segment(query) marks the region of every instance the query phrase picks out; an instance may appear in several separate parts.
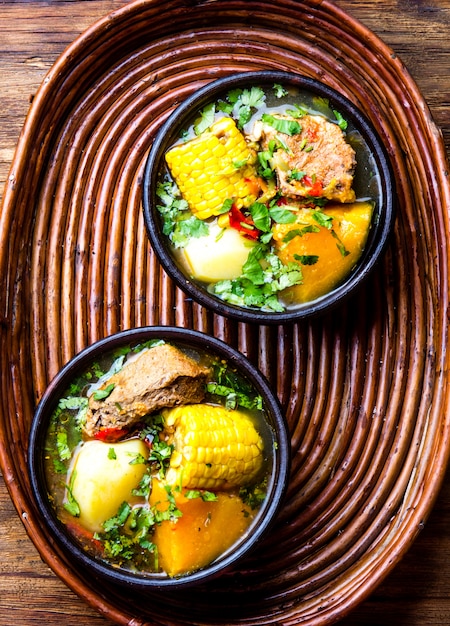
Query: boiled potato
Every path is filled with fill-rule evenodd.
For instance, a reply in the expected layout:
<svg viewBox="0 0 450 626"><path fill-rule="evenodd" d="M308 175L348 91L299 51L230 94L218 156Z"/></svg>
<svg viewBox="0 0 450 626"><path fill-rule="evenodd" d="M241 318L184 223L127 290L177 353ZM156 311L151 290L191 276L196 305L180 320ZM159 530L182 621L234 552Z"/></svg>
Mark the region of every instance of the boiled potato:
<svg viewBox="0 0 450 626"><path fill-rule="evenodd" d="M242 274L242 268L254 243L240 235L238 231L232 228L227 228L223 231L218 225L211 225L209 234L204 237L191 239L182 252L188 272L196 279L207 283L236 278Z"/></svg>
<svg viewBox="0 0 450 626"><path fill-rule="evenodd" d="M148 455L148 450L143 441L134 439L118 443L106 443L95 440L84 443L80 448L74 459L69 478L73 496L80 508L80 522L84 527L93 532L102 531L102 523L116 514L122 502L132 500L131 490L136 488L143 476L147 467L145 463L131 463L140 455L146 459Z"/></svg>
<svg viewBox="0 0 450 626"><path fill-rule="evenodd" d="M278 255L285 264L296 260L294 255L318 255L318 260L315 265L302 265L303 283L287 289L283 294L283 301L287 304L293 304L311 301L324 295L338 286L351 271L359 259L366 243L370 227L373 210L372 202L358 202L350 204L327 206L324 212L333 218L332 229L339 239L336 238L330 230L324 227L319 227L318 232L306 232L301 236L295 236L286 244L283 240L290 231L299 229L310 224L318 226L307 209L302 211L297 222L292 224L277 224L274 228L274 240ZM338 240L347 253L343 255L338 246Z"/></svg>

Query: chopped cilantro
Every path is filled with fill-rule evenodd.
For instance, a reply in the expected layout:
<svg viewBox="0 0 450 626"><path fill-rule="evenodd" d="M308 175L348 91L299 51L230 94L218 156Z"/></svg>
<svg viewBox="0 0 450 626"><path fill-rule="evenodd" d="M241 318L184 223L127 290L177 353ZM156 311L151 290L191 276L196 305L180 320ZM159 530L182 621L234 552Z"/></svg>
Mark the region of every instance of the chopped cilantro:
<svg viewBox="0 0 450 626"><path fill-rule="evenodd" d="M234 160L232 163L234 168L236 169L240 169L246 166L249 160L250 159L247 158L239 160Z"/></svg>
<svg viewBox="0 0 450 626"><path fill-rule="evenodd" d="M335 229L331 229L331 234L337 241L336 245L339 251L343 257L344 257L350 254L351 253L347 250L337 234L334 230Z"/></svg>
<svg viewBox="0 0 450 626"><path fill-rule="evenodd" d="M294 109L285 110L287 114L294 118L300 118L308 114L308 110L306 108L296 104L294 104Z"/></svg>
<svg viewBox="0 0 450 626"><path fill-rule="evenodd" d="M111 394L115 387L116 386L112 383L108 385L103 389L100 389L94 392L93 395L94 400L98 401L106 399Z"/></svg>
<svg viewBox="0 0 450 626"><path fill-rule="evenodd" d="M133 457L131 461L128 463L131 465L137 465L144 464L147 462L145 458L142 454L138 453L139 454L131 453L130 451L129 455Z"/></svg>
<svg viewBox="0 0 450 626"><path fill-rule="evenodd" d="M157 346L165 344L165 341L161 339L152 339L138 344L132 348L131 349L132 352L136 353L140 352L144 349L150 349L156 346Z"/></svg>
<svg viewBox="0 0 450 626"><path fill-rule="evenodd" d="M252 509L256 509L261 505L265 498L267 493L267 480L265 480L259 484L252 486L245 486L240 488L239 495L243 502Z"/></svg>
<svg viewBox="0 0 450 626"><path fill-rule="evenodd" d="M274 91L276 99L277 98L281 98L289 94L288 93L288 92L282 85L275 83L273 86Z"/></svg>
<svg viewBox="0 0 450 626"><path fill-rule="evenodd" d="M207 390L210 394L226 398L225 405L228 410L233 410L240 406L244 408L252 409L256 408L258 409L262 408L262 400L260 396L252 398L247 394L237 391L231 387L213 382L207 383Z"/></svg>
<svg viewBox="0 0 450 626"><path fill-rule="evenodd" d="M77 409L84 408L88 402L87 398L79 396L75 397L67 397L59 399L58 407L62 409L74 410Z"/></svg>
<svg viewBox="0 0 450 626"><path fill-rule="evenodd" d="M108 451L108 459L112 460L116 460L117 459L117 455L114 448L112 446Z"/></svg>
<svg viewBox="0 0 450 626"><path fill-rule="evenodd" d="M71 455L71 451L68 444L68 438L66 430L61 430L57 433L56 440L56 446L58 454L60 460L63 461L70 459Z"/></svg>
<svg viewBox="0 0 450 626"><path fill-rule="evenodd" d="M181 196L177 186L169 182L158 183L156 194L163 203L156 206L163 219L163 233L168 236L176 248L184 247L188 242L191 237L198 237L207 236L209 229L207 223L192 215L187 203Z"/></svg>
<svg viewBox="0 0 450 626"><path fill-rule="evenodd" d="M242 129L249 120L254 111L261 107L265 101L265 92L260 88L255 86L250 89L239 89L231 90L227 95L227 99L233 106L232 112L233 116L237 121L238 128Z"/></svg>
<svg viewBox="0 0 450 626"><path fill-rule="evenodd" d="M298 236L301 237L306 234L309 233L319 232L320 231L319 227L311 224L312 225L307 225L299 229L293 229L289 231L282 239L283 243L287 244L293 239Z"/></svg>
<svg viewBox="0 0 450 626"><path fill-rule="evenodd" d="M196 499L200 497L200 491L198 490L189 490L185 492L184 495L187 499Z"/></svg>
<svg viewBox="0 0 450 626"><path fill-rule="evenodd" d="M162 478L166 473L174 447L172 444L168 444L165 440L159 438L159 433L164 429L164 419L162 415L155 415L150 418L151 420L149 424L141 431L140 436L146 443L150 449L150 453L146 462L150 463L154 471Z"/></svg>
<svg viewBox="0 0 450 626"><path fill-rule="evenodd" d="M207 392L214 395L226 398L226 407L233 410L239 406L250 409L262 410L262 400L261 396L255 394L253 387L249 383L223 362L216 360L213 364L213 372L212 381L207 384Z"/></svg>
<svg viewBox="0 0 450 626"><path fill-rule="evenodd" d="M64 474L68 471L66 465L57 458L52 458L53 463L53 467L56 474Z"/></svg>
<svg viewBox="0 0 450 626"><path fill-rule="evenodd" d="M119 565L125 561L133 561L133 566L137 569L147 569L149 565L153 569L158 569L158 557L156 547L150 538L156 520L155 511L147 505L133 508L127 502L123 502L119 508L117 515L103 522L103 532L95 533L94 538L102 544L105 555Z"/></svg>
<svg viewBox="0 0 450 626"><path fill-rule="evenodd" d="M201 499L206 502L210 502L217 501L218 499L217 495L215 493L208 491L202 491L200 495Z"/></svg>
<svg viewBox="0 0 450 626"><path fill-rule="evenodd" d="M319 210L316 210L312 212L312 217L319 225L324 227L330 230L332 229L332 224L333 218L325 213Z"/></svg>
<svg viewBox="0 0 450 626"><path fill-rule="evenodd" d="M209 235L209 226L202 220L192 215L190 218L179 220L173 233L172 240L174 244L179 247L184 247L191 238L198 238Z"/></svg>
<svg viewBox="0 0 450 626"><path fill-rule="evenodd" d="M54 416L57 416L66 411L77 411L75 419L75 424L78 429L82 427L85 422L88 409L88 400L86 397L78 396L70 396L72 395L66 397L59 400L58 406Z"/></svg>
<svg viewBox="0 0 450 626"><path fill-rule="evenodd" d="M78 503L73 495L73 486L76 476L76 471L74 470L71 475L69 485L66 485L66 496L67 500L64 503L64 507L72 516L77 517L80 515L80 508Z"/></svg>
<svg viewBox="0 0 450 626"><path fill-rule="evenodd" d="M140 497L148 498L151 490L152 482L152 477L151 473L147 469L147 471L142 478L139 483L137 487L132 490L132 495Z"/></svg>
<svg viewBox="0 0 450 626"><path fill-rule="evenodd" d="M271 221L268 209L266 205L258 202L254 202L249 208L250 213L252 217L255 227L259 230L265 233L271 231Z"/></svg>
<svg viewBox="0 0 450 626"><path fill-rule="evenodd" d="M333 112L337 121L339 127L344 131L346 130L348 126L348 122L344 119L342 115L339 111L333 110Z"/></svg>
<svg viewBox="0 0 450 626"><path fill-rule="evenodd" d="M326 117L329 117L331 112L330 109L329 99L319 96L315 96L313 99L313 105L314 107L317 111L318 112Z"/></svg>
<svg viewBox="0 0 450 626"><path fill-rule="evenodd" d="M184 496L188 499L194 499L199 498L206 502L210 502L217 501L219 497L214 493L209 491L189 490L184 493Z"/></svg>
<svg viewBox="0 0 450 626"><path fill-rule="evenodd" d="M284 224L292 223L296 221L296 217L295 213L291 210L275 205L269 209L269 214L272 220L277 223Z"/></svg>
<svg viewBox="0 0 450 626"><path fill-rule="evenodd" d="M302 129L301 125L297 121L293 120L289 120L276 117L269 114L262 114L262 121L272 127L279 132L290 136L295 135L301 133Z"/></svg>
<svg viewBox="0 0 450 626"><path fill-rule="evenodd" d="M269 151L261 151L257 153L258 165L258 174L265 179L269 179L274 177L274 171L271 164L270 160L271 160L274 154Z"/></svg>
<svg viewBox="0 0 450 626"><path fill-rule="evenodd" d="M300 264L305 265L312 265L316 264L320 256L316 255L303 255L293 254L294 257Z"/></svg>
<svg viewBox="0 0 450 626"><path fill-rule="evenodd" d="M103 527L106 532L108 532L119 526L123 526L127 520L129 515L131 512L131 507L128 502L124 501L120 506L117 513L114 517L110 518L103 523Z"/></svg>
<svg viewBox="0 0 450 626"><path fill-rule="evenodd" d="M301 181L306 175L306 172L304 171L297 170L293 169L289 174L288 179L291 180Z"/></svg>
<svg viewBox="0 0 450 626"><path fill-rule="evenodd" d="M220 210L219 214L223 214L227 213L231 210L233 203L233 199L231 198L229 198L225 200Z"/></svg>
<svg viewBox="0 0 450 626"><path fill-rule="evenodd" d="M243 274L236 279L219 281L214 287L215 293L226 301L239 306L247 306L266 309L280 312L284 311L284 306L278 301L278 293L288 287L301 283L303 278L300 264L293 262L284 265L276 254L270 252L267 245L258 244L250 252L248 258L243 267ZM260 262L263 260L264 265Z"/></svg>
<svg viewBox="0 0 450 626"><path fill-rule="evenodd" d="M211 103L206 106L200 113L200 119L195 123L194 127L194 131L197 136L201 134L210 128L214 121L215 115L215 104Z"/></svg>

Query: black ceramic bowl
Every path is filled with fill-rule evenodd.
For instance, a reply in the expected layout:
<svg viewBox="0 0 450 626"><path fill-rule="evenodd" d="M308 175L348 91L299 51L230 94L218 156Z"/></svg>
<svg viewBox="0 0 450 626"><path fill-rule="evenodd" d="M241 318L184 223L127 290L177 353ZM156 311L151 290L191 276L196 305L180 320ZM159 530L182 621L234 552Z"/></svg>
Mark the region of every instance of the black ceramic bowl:
<svg viewBox="0 0 450 626"><path fill-rule="evenodd" d="M338 305L352 294L370 274L383 252L394 221L394 185L389 161L386 151L372 125L361 112L346 98L321 82L304 76L278 71L243 72L210 83L193 94L177 107L158 132L147 160L143 184L143 204L144 218L149 239L163 267L181 289L202 305L215 312L241 321L268 324L294 321L323 313ZM331 291L313 300L278 311L237 305L225 301L213 293L208 285L193 279L176 256L168 237L163 231L163 223L160 211L156 208L161 201L157 194L157 185L168 173L165 157L166 152L180 137L204 108L211 103L225 98L231 90L251 88L256 85L267 90L277 83L290 90L295 89L302 96L297 101L304 97L311 102L328 102L330 112L338 111L348 123L347 136L358 136L355 145L357 163L354 182L357 198L370 197L375 203L368 237L362 254L350 273Z"/></svg>
<svg viewBox="0 0 450 626"><path fill-rule="evenodd" d="M151 588L162 588L175 589L207 581L232 568L238 568L240 562L249 551L253 550L270 529L281 506L288 478L290 463L290 443L285 420L278 401L262 375L243 355L221 341L199 332L170 327L146 327L121 332L106 338L90 346L73 358L60 372L50 384L36 410L30 433L28 463L33 494L44 524L69 561L74 561L94 575L110 582L127 585L142 591ZM111 565L99 555L93 555L82 547L56 513L49 481L48 464L50 445L47 438L50 421L61 398L67 397L69 387L94 363L101 363L105 355L116 354L125 347L140 345L151 340L161 340L178 347L188 354L206 353L215 357L240 375L262 400L262 412L264 423L263 433L267 488L265 497L248 529L231 548L208 565L190 574L170 577L163 573L145 573Z"/></svg>

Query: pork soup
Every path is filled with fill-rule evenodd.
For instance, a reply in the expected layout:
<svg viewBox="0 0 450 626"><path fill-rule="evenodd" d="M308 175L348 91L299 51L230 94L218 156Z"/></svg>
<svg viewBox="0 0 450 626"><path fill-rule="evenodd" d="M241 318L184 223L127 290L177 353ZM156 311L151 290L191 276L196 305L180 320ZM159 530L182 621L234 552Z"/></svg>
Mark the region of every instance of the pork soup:
<svg viewBox="0 0 450 626"><path fill-rule="evenodd" d="M379 192L379 181L369 148L356 128L324 99L292 86L274 85L270 89L256 86L230 91L225 98L209 103L186 128L179 140L166 151L164 166L160 173L157 193L164 234L168 237L177 263L190 278L218 297L233 305L268 311L281 312L320 298L339 286L357 265L366 244Z"/></svg>
<svg viewBox="0 0 450 626"><path fill-rule="evenodd" d="M49 496L57 516L83 548L96 557L117 567L175 577L183 576L205 567L226 552L249 531L265 498L273 444L273 434L266 419L262 400L250 383L223 361L196 350L152 340L146 344L119 350L93 364L67 389L52 416L46 439L45 470Z"/></svg>

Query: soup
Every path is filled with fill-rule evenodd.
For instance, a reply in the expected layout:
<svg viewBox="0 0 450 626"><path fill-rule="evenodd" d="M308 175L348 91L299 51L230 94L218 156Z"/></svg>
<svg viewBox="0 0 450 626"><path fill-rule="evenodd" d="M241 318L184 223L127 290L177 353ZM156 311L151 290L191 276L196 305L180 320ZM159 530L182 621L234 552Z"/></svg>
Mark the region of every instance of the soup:
<svg viewBox="0 0 450 626"><path fill-rule="evenodd" d="M179 578L203 568L228 551L248 533L266 496L273 451L273 432L267 421L262 400L250 383L223 360L196 349L180 347L170 342L153 340L118 350L93 363L66 390L51 418L46 438L45 471L49 498L57 516L85 551L118 568Z"/></svg>
<svg viewBox="0 0 450 626"><path fill-rule="evenodd" d="M232 305L272 312L283 312L320 298L339 286L357 265L365 247L380 193L380 182L371 152L359 131L325 100L297 87L274 84L271 88L257 86L229 91L226 96L206 105L186 127L178 140L166 150L164 166L159 173L157 208L161 217L163 232L170 242L174 258L185 274L211 293Z"/></svg>

